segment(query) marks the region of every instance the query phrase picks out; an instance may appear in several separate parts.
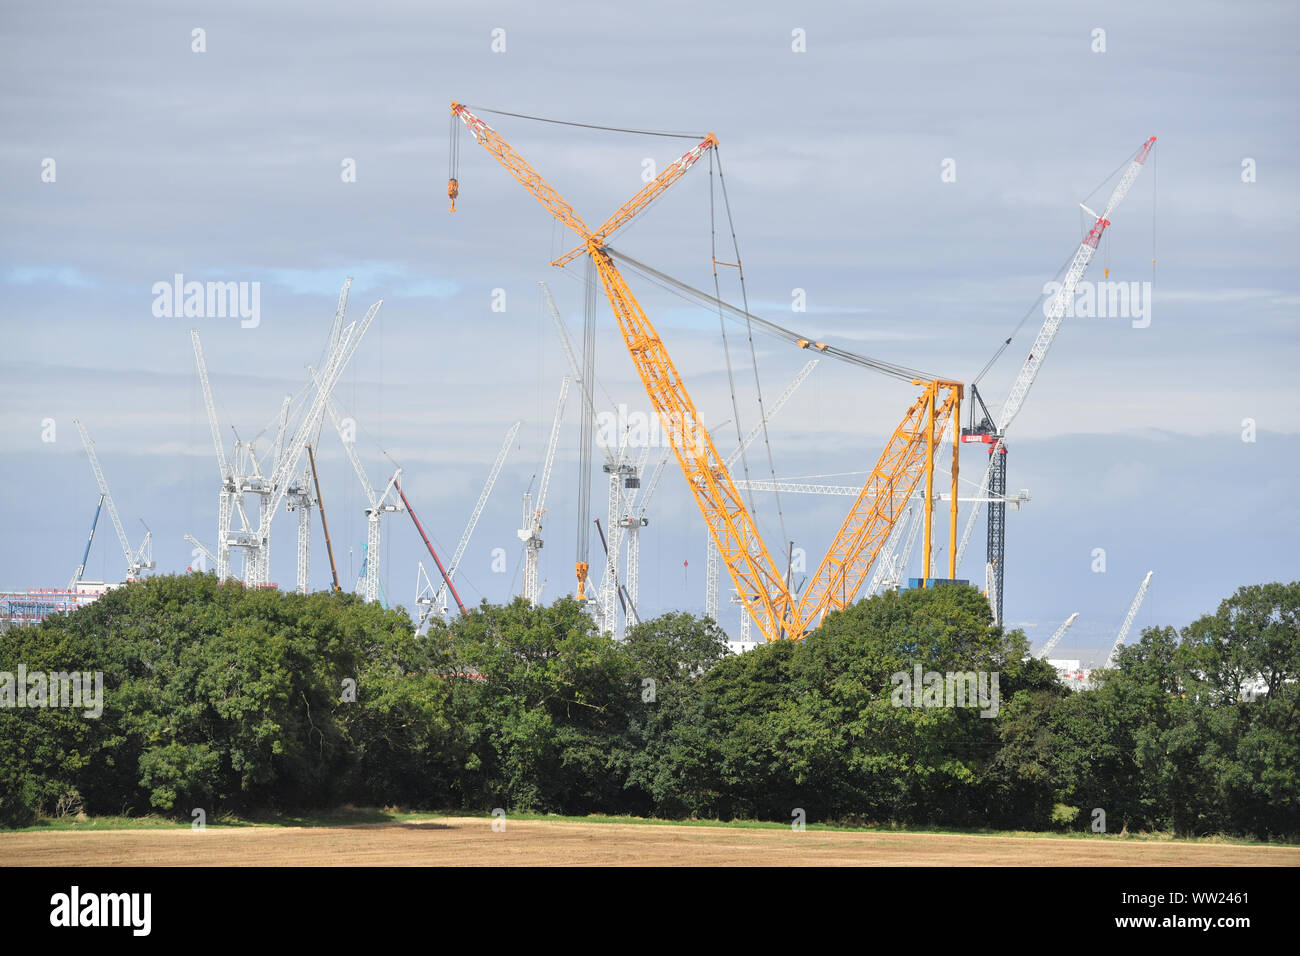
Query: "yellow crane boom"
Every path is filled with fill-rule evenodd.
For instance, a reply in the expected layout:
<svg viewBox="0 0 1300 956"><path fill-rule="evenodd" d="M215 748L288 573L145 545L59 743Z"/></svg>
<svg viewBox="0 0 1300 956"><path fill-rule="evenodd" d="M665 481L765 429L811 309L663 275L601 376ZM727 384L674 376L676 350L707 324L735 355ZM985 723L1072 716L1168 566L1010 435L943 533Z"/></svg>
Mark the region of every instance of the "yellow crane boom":
<svg viewBox="0 0 1300 956"><path fill-rule="evenodd" d="M608 254L595 245L589 247L626 345L674 451L692 493L740 595L756 624L769 639L801 633L784 578L761 538L755 524L659 336L613 264Z"/></svg>
<svg viewBox="0 0 1300 956"><path fill-rule="evenodd" d="M764 635L788 636L799 633L790 597L777 564L767 550L750 515L659 336L602 246L606 236L635 215L683 175L717 140L711 134L642 189L593 233L571 205L494 130L461 104L452 101L451 108L482 147L488 150L553 216L585 240L580 250L591 255L629 352L664 429L670 434L675 456L738 589Z"/></svg>
<svg viewBox="0 0 1300 956"><path fill-rule="evenodd" d="M885 447L822 562L803 593L796 613L805 632L819 626L827 611L848 607L866 578L874 562L924 474L927 504L933 501L933 466L936 444L950 420L958 419L963 384L942 379L927 382L916 379L913 384L926 386L922 394L910 408ZM932 509L928 505L925 512L925 578L930 578L929 563ZM954 575L955 520L950 528L949 577ZM952 468L953 498L956 502L957 446L954 442Z"/></svg>
<svg viewBox="0 0 1300 956"><path fill-rule="evenodd" d="M672 185L718 141L711 133L644 187L593 232L571 206L499 133L455 100L450 107L478 142L558 220L582 238L582 244L551 263L560 266L583 254L590 254L630 355L704 519L743 603L767 640L798 639L821 622L827 610L847 606L857 590L924 471L931 488L936 435L957 412L963 386L946 380L913 381L927 388L897 428L797 608L775 560L769 552L658 333L631 292L604 246L606 239ZM929 540L930 508L926 508L927 545Z"/></svg>

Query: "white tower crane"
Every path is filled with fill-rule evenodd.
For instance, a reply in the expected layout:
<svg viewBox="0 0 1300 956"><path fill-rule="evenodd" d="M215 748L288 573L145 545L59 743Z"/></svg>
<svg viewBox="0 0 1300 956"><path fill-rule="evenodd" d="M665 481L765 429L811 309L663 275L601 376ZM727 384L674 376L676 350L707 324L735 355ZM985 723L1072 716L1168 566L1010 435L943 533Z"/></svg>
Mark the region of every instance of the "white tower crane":
<svg viewBox="0 0 1300 956"><path fill-rule="evenodd" d="M242 441L237 432L231 465L233 474L233 509L225 540L228 548L240 548L243 556L242 579L246 584L255 579L258 541L257 522L250 521L244 505L244 495L255 493L258 497L258 521L265 508L270 489L260 470L252 443ZM239 528L235 529L233 520L236 515L239 519Z"/></svg>
<svg viewBox="0 0 1300 956"><path fill-rule="evenodd" d="M640 496L638 512L621 520L627 536L627 548L625 572L625 588L628 600L628 622L631 627L640 621L640 613L638 609L639 593L639 554L640 530L650 523L646 513L669 460L670 448L664 448L653 470L649 481Z"/></svg>
<svg viewBox="0 0 1300 956"><path fill-rule="evenodd" d="M221 484L219 494L217 546L215 568L219 582L227 580L230 575L230 549L229 538L234 500L237 493L232 469L225 453L204 356L198 331L191 329L191 338L211 434L216 454Z"/></svg>
<svg viewBox="0 0 1300 956"><path fill-rule="evenodd" d="M299 510L296 584L300 592L308 590L310 533L310 510L314 503L309 474L296 474L305 446L302 437L319 432L321 420L322 387L327 397L383 302L374 303L360 324L342 325L352 279L345 280L331 329L323 373L316 379L317 391L294 435L295 441L286 446L285 437L289 430L291 398L282 403L271 460L271 476L264 475L253 446L236 438L232 459L226 456L201 343L196 329L190 331L221 482L218 505L218 533L214 564L220 580L231 577L230 547L244 549L243 579L249 586L264 585L269 581L270 526L280 501L286 501L290 510ZM256 523L250 521L243 504L244 494L258 494L259 505ZM232 527L236 514L241 522L237 530Z"/></svg>
<svg viewBox="0 0 1300 956"><path fill-rule="evenodd" d="M311 508L316 504L310 472L306 469L293 479L286 498L287 511L298 513L296 561L296 591L304 595L310 592L310 579ZM287 430L292 396L285 396L282 403L277 431L271 457L271 461L279 461L283 454L284 438Z"/></svg>
<svg viewBox="0 0 1300 956"><path fill-rule="evenodd" d="M1073 304L1078 285L1096 252L1099 241L1110 223L1110 216L1126 195L1142 168L1157 139L1153 136L1142 145L1110 197L1101 216L1082 206L1095 220L1075 254L1059 290L1051 302L1046 318L995 422L986 419L978 426L963 430L962 441L987 442L991 447L988 466L980 485L980 494L1005 494L1005 437L1007 429L1019 413L1067 312ZM1002 622L1005 543L1004 513L1000 505L994 505L990 512L988 543L988 564L992 565L993 586L990 590L989 597L996 623ZM980 510L977 503L971 510L955 559L960 563L968 545Z"/></svg>
<svg viewBox="0 0 1300 956"><path fill-rule="evenodd" d="M1073 612L1058 628L1044 646L1037 656L1041 659L1045 660L1058 644L1079 616L1079 612Z"/></svg>
<svg viewBox="0 0 1300 956"><path fill-rule="evenodd" d="M1137 592L1117 635L1116 640L1102 668L1109 669L1113 667L1120 648L1124 643L1148 590L1153 571L1148 571Z"/></svg>
<svg viewBox="0 0 1300 956"><path fill-rule="evenodd" d="M390 494L399 487L402 469L398 468L385 487L384 492L375 499L372 504L365 512L367 519L367 539L365 547L364 573L359 586L364 601L371 603L380 600L380 561L381 519L384 514L404 511L405 507L399 499L390 500Z"/></svg>
<svg viewBox="0 0 1300 956"><path fill-rule="evenodd" d="M638 494L641 482L640 477L649 454L649 444L643 446L635 463L629 461L628 433L624 433L620 439L619 452L612 465L607 463L604 470L609 474L608 515L608 527L605 544L606 556L605 567L598 592L598 615L603 627L620 639L623 635L624 619L620 619L618 593L620 587L618 565L633 503Z"/></svg>
<svg viewBox="0 0 1300 956"><path fill-rule="evenodd" d="M522 423L518 420L510 428L489 473L488 477L447 567L447 579L453 578L460 564L476 526ZM435 595L434 600L445 620L448 614L447 599L447 581L444 580Z"/></svg>
<svg viewBox="0 0 1300 956"><path fill-rule="evenodd" d="M112 496L94 450L93 444L85 428L78 419L73 421L77 427L93 471L99 492L107 506L109 514L123 551L126 563L126 580L137 579L142 571L154 569L155 564L152 559L151 534L146 527L146 534L138 549L133 552L121 522Z"/></svg>
<svg viewBox="0 0 1300 956"><path fill-rule="evenodd" d="M195 537L188 533L184 535L185 540L192 544L209 563L215 568L217 563L217 556L206 546Z"/></svg>
<svg viewBox="0 0 1300 956"><path fill-rule="evenodd" d="M904 546L891 562L888 573L882 583L882 590L897 590L900 586L904 573L916 546L920 531L924 523L924 510L918 508L915 513Z"/></svg>
<svg viewBox="0 0 1300 956"><path fill-rule="evenodd" d="M367 475L355 451L354 442L350 441L334 401L330 398L324 405L339 436L346 455L353 468L366 500L367 535L365 573L358 585L358 590L366 602L376 602L379 597L381 521L384 514L404 511L399 498L392 496L399 479L401 469L389 480L382 494L377 494Z"/></svg>
<svg viewBox="0 0 1300 956"><path fill-rule="evenodd" d="M269 545L272 520L280 505L299 480L297 472L308 442L319 425L332 391L382 304L380 300L371 306L361 323L351 323L342 329L321 373L313 376L317 386L311 402L280 457L275 461L273 473L266 481L269 491L259 517L254 540L246 543L245 583L250 586L265 586L269 584Z"/></svg>
<svg viewBox="0 0 1300 956"><path fill-rule="evenodd" d="M297 511L298 517L296 560L296 592L306 595L310 590L310 552L311 530L311 509L316 504L309 473L297 475L289 490L286 502L288 511Z"/></svg>
<svg viewBox="0 0 1300 956"><path fill-rule="evenodd" d="M543 546L543 540L541 536L542 522L553 464L560 434L570 381L567 376L562 379L552 428L545 456L535 504L531 492L525 492L523 500L523 525L517 534L525 546L523 596L535 607L539 604L541 590L539 568L540 551Z"/></svg>
<svg viewBox="0 0 1300 956"><path fill-rule="evenodd" d="M417 562L417 575L415 605L419 610L419 616L414 634L417 637L424 637L427 633L434 615L434 589L421 560Z"/></svg>

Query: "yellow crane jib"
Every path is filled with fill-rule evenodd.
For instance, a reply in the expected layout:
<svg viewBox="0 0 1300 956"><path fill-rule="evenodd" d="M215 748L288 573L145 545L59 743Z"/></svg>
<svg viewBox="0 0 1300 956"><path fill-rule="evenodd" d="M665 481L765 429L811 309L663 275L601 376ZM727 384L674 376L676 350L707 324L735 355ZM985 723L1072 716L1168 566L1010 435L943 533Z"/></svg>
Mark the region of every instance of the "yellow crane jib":
<svg viewBox="0 0 1300 956"><path fill-rule="evenodd" d="M933 469L937 438L950 421L958 419L963 384L947 380L919 381L912 383L926 386L893 433L816 572L811 577L799 603L798 616L805 631L819 626L827 612L848 607L864 582L874 562L894 526L904 513L923 475L927 479L926 530L928 556L933 496ZM953 480L955 488L957 443L953 446ZM955 536L955 521L950 531L950 540ZM929 577L927 556L925 577Z"/></svg>
<svg viewBox="0 0 1300 956"><path fill-rule="evenodd" d="M927 386L891 438L812 581L796 606L784 576L765 544L660 337L603 246L607 238L671 186L718 141L711 133L644 187L593 232L571 205L494 130L460 103L452 102L451 108L475 138L541 204L580 238L582 244L551 263L560 267L583 253L591 256L629 354L658 417L668 434L675 456L736 589L753 620L767 640L798 639L819 624L827 611L850 603L924 472L931 488L936 437L959 410L962 384L946 380L912 381ZM577 564L580 598L585 586L584 564ZM798 343L825 351L828 346L809 340Z"/></svg>

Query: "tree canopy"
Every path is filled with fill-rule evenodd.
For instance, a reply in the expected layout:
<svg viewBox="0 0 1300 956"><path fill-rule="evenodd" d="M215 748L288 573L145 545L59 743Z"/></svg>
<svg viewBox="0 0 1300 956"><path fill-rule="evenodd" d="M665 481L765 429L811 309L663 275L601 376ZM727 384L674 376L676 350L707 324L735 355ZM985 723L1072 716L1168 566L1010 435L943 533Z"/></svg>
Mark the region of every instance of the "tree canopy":
<svg viewBox="0 0 1300 956"><path fill-rule="evenodd" d="M803 641L771 643L740 655L728 654L725 634L710 620L676 612L640 623L620 642L599 633L582 607L569 597L545 607L482 604L417 639L406 613L328 591L306 596L218 583L212 574L153 577L113 590L89 606L0 636L0 672L102 672L103 712L97 719L67 707L0 707L0 825L14 826L61 812L207 814L321 809L346 804L485 811L495 807L549 812L788 820L801 809L809 820L1006 828L1086 827L1094 807L1105 810L1109 828L1284 837L1300 835L1300 712L1300 584L1246 586L1183 630L1149 627L1090 691L1069 692L1046 663L1030 657L1024 633L995 626L979 591L958 586L884 593L835 613ZM950 699L954 675L981 676L998 701L985 709ZM896 688L924 673L935 698L923 706Z"/></svg>

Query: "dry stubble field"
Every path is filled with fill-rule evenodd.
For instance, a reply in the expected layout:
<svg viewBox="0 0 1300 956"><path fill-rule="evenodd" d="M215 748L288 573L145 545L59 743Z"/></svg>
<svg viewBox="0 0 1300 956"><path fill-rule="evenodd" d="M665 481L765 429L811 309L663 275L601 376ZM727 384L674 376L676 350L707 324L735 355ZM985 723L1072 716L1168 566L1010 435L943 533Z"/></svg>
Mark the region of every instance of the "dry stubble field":
<svg viewBox="0 0 1300 956"><path fill-rule="evenodd" d="M487 818L459 818L328 827L213 827L201 832L182 829L29 832L0 834L0 864L45 865L269 866L284 865L688 865L747 866L854 865L877 866L920 865L1171 865L1212 866L1273 865L1300 866L1300 847L1263 846L1164 841L837 831L775 829L525 820L509 820L505 832L493 832Z"/></svg>

